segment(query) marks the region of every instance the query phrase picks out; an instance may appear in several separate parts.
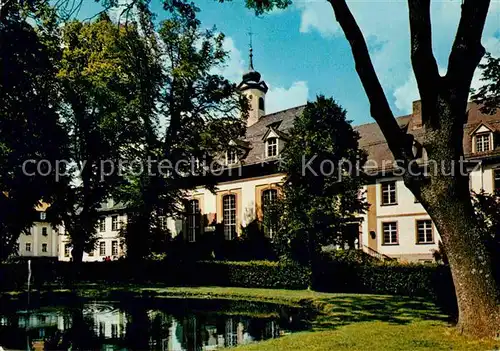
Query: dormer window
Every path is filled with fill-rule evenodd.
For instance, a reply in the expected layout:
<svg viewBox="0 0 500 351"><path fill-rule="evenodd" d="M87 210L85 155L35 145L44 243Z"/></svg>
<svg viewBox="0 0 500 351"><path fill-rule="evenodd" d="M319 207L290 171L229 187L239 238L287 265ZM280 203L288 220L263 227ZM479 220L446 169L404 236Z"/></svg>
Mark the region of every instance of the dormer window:
<svg viewBox="0 0 500 351"><path fill-rule="evenodd" d="M237 150L235 149L231 149L226 152L226 164L229 165L233 165L238 163L238 159Z"/></svg>
<svg viewBox="0 0 500 351"><path fill-rule="evenodd" d="M472 141L472 153L481 153L490 151L494 149L493 136L493 129L486 124L482 123L477 127L470 133Z"/></svg>
<svg viewBox="0 0 500 351"><path fill-rule="evenodd" d="M272 137L274 138L268 138L266 141L266 158L275 157L278 155L278 138Z"/></svg>
<svg viewBox="0 0 500 351"><path fill-rule="evenodd" d="M476 152L483 152L490 151L491 149L491 138L490 133L483 133L475 136L476 142Z"/></svg>

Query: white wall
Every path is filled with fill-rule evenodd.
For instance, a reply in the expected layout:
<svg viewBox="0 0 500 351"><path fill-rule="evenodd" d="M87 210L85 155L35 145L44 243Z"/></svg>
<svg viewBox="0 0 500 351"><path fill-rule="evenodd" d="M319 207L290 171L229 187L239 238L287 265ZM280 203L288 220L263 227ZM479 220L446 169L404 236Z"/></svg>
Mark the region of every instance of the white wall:
<svg viewBox="0 0 500 351"><path fill-rule="evenodd" d="M105 218L105 231L101 232L99 230L99 225L97 228L97 238L95 247L93 251L93 256L89 255L89 253L84 252L82 260L85 262L99 261L103 261L106 256L110 256L113 260L112 249L112 241L118 241L118 255L115 257L120 257L124 255L124 249L121 244L122 239L119 235L119 231L112 229L112 216L118 216L118 229L125 225L127 221L127 214L107 214L102 216ZM71 257L71 252L69 256L65 256L65 245L70 242L68 235L60 235L59 246L59 260L64 261L70 261ZM104 255L101 255L100 250L100 243L103 242L105 246L105 251Z"/></svg>
<svg viewBox="0 0 500 351"><path fill-rule="evenodd" d="M201 197L203 202L202 214L217 213L217 197L216 193L220 191L237 190L241 191L241 199L236 200L242 204L237 209L237 216L240 221L240 226L246 226L255 219L256 213L255 203L256 189L257 186L278 184L283 182L283 174L275 175L221 183L217 185L216 192L215 194L206 189L201 187L191 192L191 196L197 198ZM169 219L168 224L168 228L176 235L182 231L181 219ZM217 218L218 223L223 219Z"/></svg>
<svg viewBox="0 0 500 351"><path fill-rule="evenodd" d="M21 233L18 239L19 253L20 256L33 257L58 257L58 233L56 229L52 228L51 224L47 222L35 222L29 231L29 234ZM31 251L26 251L26 244L31 243ZM47 251L43 253L43 244L47 244ZM47 235L43 235L43 228L46 228Z"/></svg>
<svg viewBox="0 0 500 351"><path fill-rule="evenodd" d="M431 219L420 203L415 202L415 198L409 189L406 188L402 179L397 177L388 177L376 181L376 204L372 204L376 209L376 215L377 251L392 257L400 257L410 260L424 260L431 259L433 250L437 250L439 241L441 240L438 232L434 226L434 244L416 244L416 221L423 219ZM470 173L470 182L471 190L478 192L483 189L487 192L492 192L494 187L493 169L497 168L500 164L491 166L477 167ZM397 222L398 229L399 245L383 245L383 239L382 222ZM382 205L381 182L396 181L397 201L397 205ZM369 235L368 228L368 213L363 215L362 232L362 244L368 246Z"/></svg>

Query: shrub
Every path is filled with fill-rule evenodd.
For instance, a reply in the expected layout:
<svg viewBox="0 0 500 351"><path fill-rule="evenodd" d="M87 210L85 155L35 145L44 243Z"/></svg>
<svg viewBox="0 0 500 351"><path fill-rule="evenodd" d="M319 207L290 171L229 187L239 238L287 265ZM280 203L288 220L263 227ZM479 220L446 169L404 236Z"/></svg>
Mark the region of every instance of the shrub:
<svg viewBox="0 0 500 351"><path fill-rule="evenodd" d="M103 282L111 286L115 283L134 283L139 284L158 283L174 286L225 286L259 288L305 289L312 285L313 289L327 292L389 294L421 297L436 301L450 313L456 311L456 302L451 274L448 266L432 264L423 265L419 264L379 263L359 254L343 252L345 253L325 254L315 266L313 276L308 267L292 262L256 261L239 262L229 261L187 261L183 262L161 261L146 261L139 263L124 261L82 263L80 273L75 274L72 263L62 262L32 262L33 274L33 287L38 288L45 284L53 285L59 282L70 285L72 281L96 283ZM23 264L5 264L0 266L0 286L3 290L12 289L22 289L26 288L27 266Z"/></svg>
<svg viewBox="0 0 500 351"><path fill-rule="evenodd" d="M74 267L72 263L62 262L43 264L32 263L32 285L35 289L47 285L52 286L57 283L70 284L74 281L84 283L95 283L104 282L108 284L119 283L160 283L170 285L199 286L227 286L273 288L302 289L307 288L310 284L310 276L308 268L289 262L254 261L246 262L213 261L183 262L155 261L146 261L139 263L124 261L100 262L93 262L83 263L79 272L74 272ZM5 264L0 266L0 287L4 290L16 290L25 289L28 275L26 265L14 264Z"/></svg>

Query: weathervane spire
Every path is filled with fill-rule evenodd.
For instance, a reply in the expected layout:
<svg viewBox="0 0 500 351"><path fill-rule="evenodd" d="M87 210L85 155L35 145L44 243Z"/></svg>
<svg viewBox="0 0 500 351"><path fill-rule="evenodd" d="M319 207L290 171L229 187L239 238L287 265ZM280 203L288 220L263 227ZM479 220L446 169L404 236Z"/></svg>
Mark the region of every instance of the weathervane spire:
<svg viewBox="0 0 500 351"><path fill-rule="evenodd" d="M252 71L254 70L253 61L253 49L252 38L253 32L252 34L251 28L248 34L249 34L249 70Z"/></svg>

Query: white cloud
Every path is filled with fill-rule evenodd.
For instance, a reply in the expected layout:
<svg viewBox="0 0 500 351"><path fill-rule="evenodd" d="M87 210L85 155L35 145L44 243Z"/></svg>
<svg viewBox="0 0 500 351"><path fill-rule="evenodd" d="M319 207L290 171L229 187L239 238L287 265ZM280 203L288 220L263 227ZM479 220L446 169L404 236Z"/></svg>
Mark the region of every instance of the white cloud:
<svg viewBox="0 0 500 351"><path fill-rule="evenodd" d="M306 1L297 2L295 6L302 12L301 16L300 31L302 33L307 33L317 29L323 36L328 36L337 33L340 28L334 19L332 9L329 3L315 0L304 0Z"/></svg>
<svg viewBox="0 0 500 351"><path fill-rule="evenodd" d="M241 53L236 47L234 41L231 37L224 37L223 48L228 53L228 57L223 67L215 70L216 73L221 75L233 82L239 82L244 72L244 61Z"/></svg>
<svg viewBox="0 0 500 351"><path fill-rule="evenodd" d="M305 104L307 102L308 94L308 87L307 82L303 81L295 81L289 88L279 87L271 87L266 95L266 113L271 113L283 110Z"/></svg>
<svg viewBox="0 0 500 351"><path fill-rule="evenodd" d="M418 92L413 74L408 74L411 70L410 57L410 44L407 2L402 0L374 1L367 7L365 1L349 0L348 4L362 31L369 44L373 42L380 44L370 50L373 63L385 90L394 96L396 107L403 112L411 111L411 102L414 98L418 98ZM447 67L448 55L452 45L460 17L461 9L459 0L452 1L436 1L432 3L431 12L431 18L433 26L433 46L440 67ZM296 3L295 7L301 14L300 32L304 33L319 32L323 37L344 36L334 16L331 6L327 1L306 0ZM496 56L500 56L500 40L494 36L498 31L500 20L500 1L493 1L491 5L483 36L483 43L488 51L492 52ZM475 76L475 82L479 80Z"/></svg>
<svg viewBox="0 0 500 351"><path fill-rule="evenodd" d="M134 5L132 8L128 8L132 2L131 0L117 0L116 6L112 7L107 11L112 21L124 23L128 20L137 20L138 12L137 14L137 9Z"/></svg>
<svg viewBox="0 0 500 351"><path fill-rule="evenodd" d="M412 70L409 70L407 81L403 84L395 89L393 94L395 99L395 104L398 109L403 113L408 114L412 112L412 107L413 101L419 100L420 97L415 76ZM445 69L439 66L439 72L442 76L446 73Z"/></svg>

